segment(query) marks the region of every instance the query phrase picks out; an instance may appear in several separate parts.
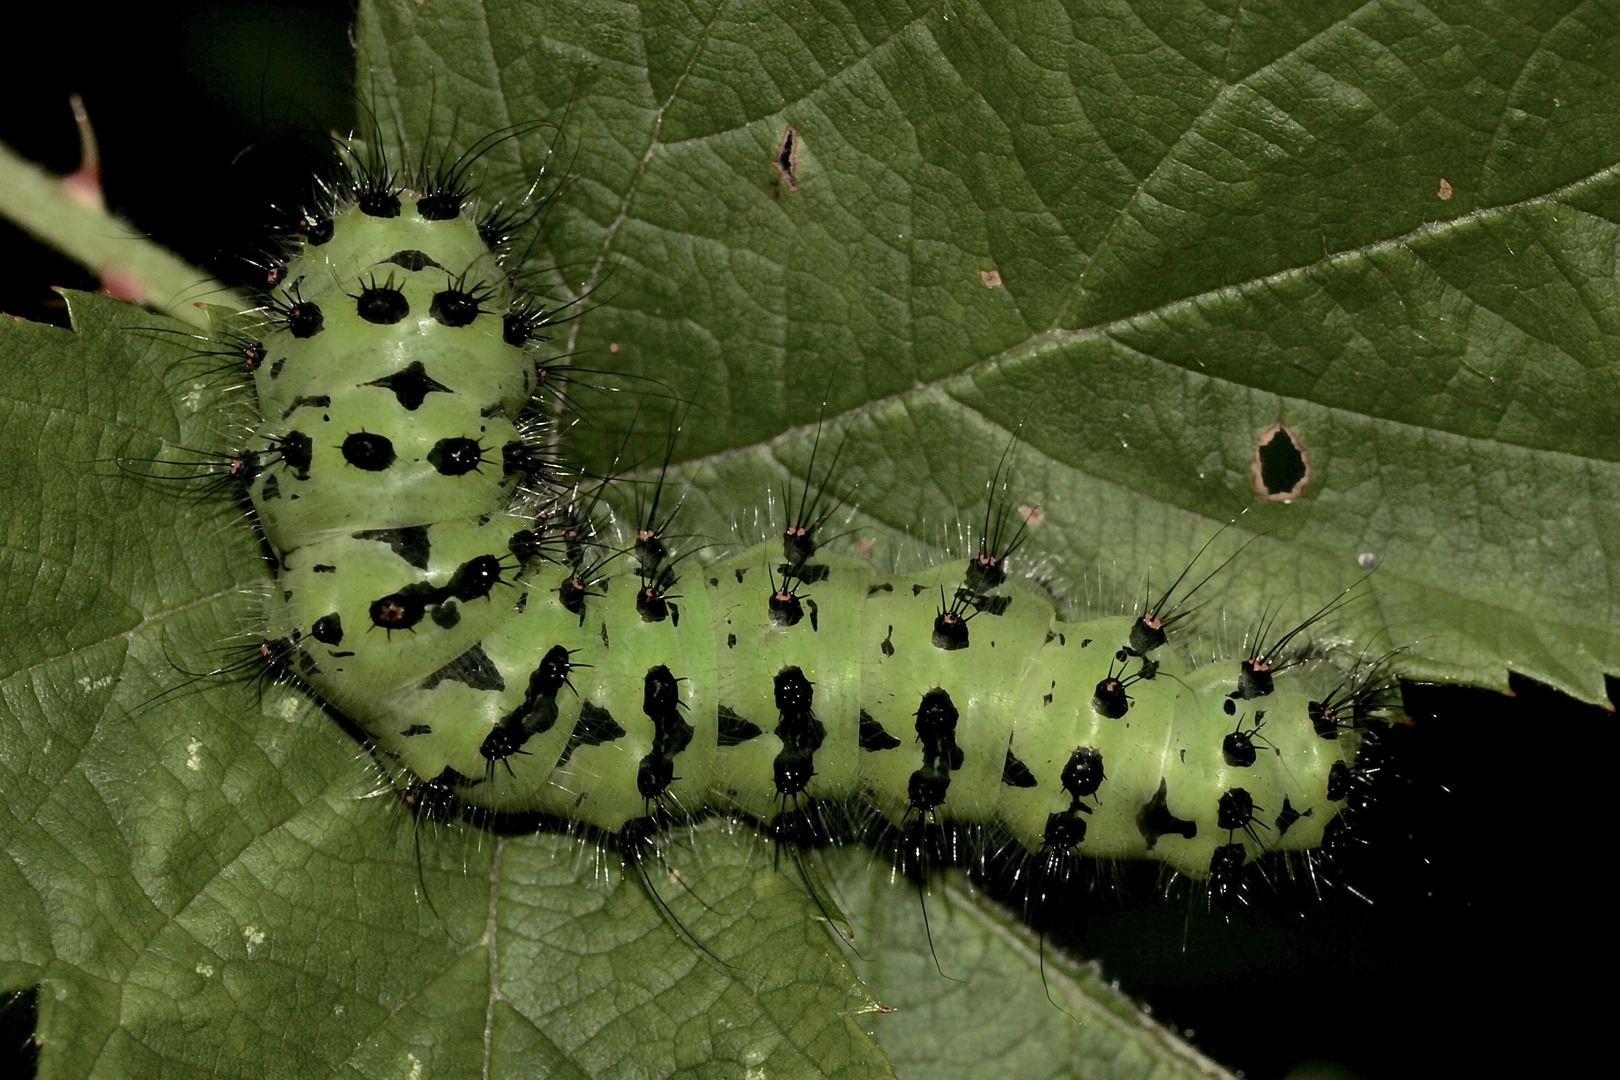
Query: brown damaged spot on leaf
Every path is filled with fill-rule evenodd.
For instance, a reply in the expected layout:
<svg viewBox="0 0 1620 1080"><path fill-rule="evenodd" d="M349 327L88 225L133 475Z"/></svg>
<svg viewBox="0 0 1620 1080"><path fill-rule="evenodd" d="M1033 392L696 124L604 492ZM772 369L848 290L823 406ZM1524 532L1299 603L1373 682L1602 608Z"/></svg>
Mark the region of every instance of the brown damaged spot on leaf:
<svg viewBox="0 0 1620 1080"><path fill-rule="evenodd" d="M1312 474L1308 450L1287 425L1279 421L1263 432L1257 440L1251 466L1256 491L1270 501L1289 502L1299 497Z"/></svg>
<svg viewBox="0 0 1620 1080"><path fill-rule="evenodd" d="M994 269L980 271L980 278L985 287L994 289L1001 287L1003 283L999 271Z"/></svg>
<svg viewBox="0 0 1620 1080"><path fill-rule="evenodd" d="M799 188L797 178L798 152L800 141L798 133L792 125L787 125L784 130L772 162L779 173L780 182L784 184L789 192L796 192Z"/></svg>
<svg viewBox="0 0 1620 1080"><path fill-rule="evenodd" d="M1439 179L1438 197L1443 201L1448 200L1452 197L1453 191L1452 185L1444 178Z"/></svg>

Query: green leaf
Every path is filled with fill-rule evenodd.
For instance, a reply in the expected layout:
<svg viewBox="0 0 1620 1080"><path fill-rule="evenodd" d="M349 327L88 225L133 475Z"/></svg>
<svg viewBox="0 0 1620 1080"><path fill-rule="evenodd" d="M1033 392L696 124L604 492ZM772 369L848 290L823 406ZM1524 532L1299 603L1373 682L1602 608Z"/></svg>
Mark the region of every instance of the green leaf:
<svg viewBox="0 0 1620 1080"><path fill-rule="evenodd" d="M1590 701L1604 701L1603 672L1620 671L1615 580L1620 402L1614 252L1620 236L1620 37L1610 8L1538 1L1428 4L814 3L368 3L361 13L362 82L406 132L427 130L430 105L468 131L545 118L565 128L552 168L570 177L547 221L549 252L589 314L565 332L576 363L653 377L690 406L675 457L697 491L688 525L724 539L789 474L803 478L825 401L824 441L846 441L835 486L879 539L939 541L981 505L989 471L1012 436L1020 442L1014 488L1046 514L1032 540L1058 578L1110 605L1185 564L1218 524L1243 515L1231 538L1261 537L1221 583L1227 625L1246 629L1281 601L1297 616L1379 568L1331 629L1357 645L1401 646L1407 675L1505 688L1509 668ZM637 409L636 460L659 459L666 428L654 402L600 402L577 444L605 465ZM1261 499L1251 469L1257 440L1280 420L1308 453L1312 476L1291 503ZM488 154L492 190L513 191L544 164L552 133L535 131ZM791 125L796 166L791 183L774 162Z"/></svg>
<svg viewBox="0 0 1620 1080"><path fill-rule="evenodd" d="M1106 982L1098 964L1078 965L968 886L957 871L936 881L925 902L860 849L845 849L825 855L828 878L855 926L855 946L849 950L855 968L872 992L894 1014L872 1016L868 1022L900 1074L910 1080L1012 1076L1225 1077L1231 1075L1196 1052Z"/></svg>

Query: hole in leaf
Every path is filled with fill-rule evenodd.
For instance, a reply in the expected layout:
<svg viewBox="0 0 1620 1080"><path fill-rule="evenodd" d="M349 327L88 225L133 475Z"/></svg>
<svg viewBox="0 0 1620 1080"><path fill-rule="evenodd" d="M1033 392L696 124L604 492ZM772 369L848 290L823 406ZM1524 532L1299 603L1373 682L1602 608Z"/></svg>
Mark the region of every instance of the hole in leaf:
<svg viewBox="0 0 1620 1080"><path fill-rule="evenodd" d="M781 180L790 192L798 191L797 172L797 160L800 139L795 129L790 124L785 128L773 160Z"/></svg>
<svg viewBox="0 0 1620 1080"><path fill-rule="evenodd" d="M1264 432L1257 441L1251 466L1257 492L1274 501L1290 501L1298 497L1311 475L1311 470L1308 451L1286 424L1278 422Z"/></svg>

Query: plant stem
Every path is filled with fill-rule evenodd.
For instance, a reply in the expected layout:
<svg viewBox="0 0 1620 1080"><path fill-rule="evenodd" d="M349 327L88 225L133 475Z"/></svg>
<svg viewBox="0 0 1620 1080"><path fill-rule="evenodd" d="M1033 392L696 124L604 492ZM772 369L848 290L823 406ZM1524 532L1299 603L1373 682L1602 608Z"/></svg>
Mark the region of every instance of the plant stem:
<svg viewBox="0 0 1620 1080"><path fill-rule="evenodd" d="M98 197L88 198L74 190L61 178L51 175L0 143L0 214L95 273L109 293L207 329L207 316L194 302L200 300L239 307L247 306L225 286L147 238L123 220L107 212Z"/></svg>

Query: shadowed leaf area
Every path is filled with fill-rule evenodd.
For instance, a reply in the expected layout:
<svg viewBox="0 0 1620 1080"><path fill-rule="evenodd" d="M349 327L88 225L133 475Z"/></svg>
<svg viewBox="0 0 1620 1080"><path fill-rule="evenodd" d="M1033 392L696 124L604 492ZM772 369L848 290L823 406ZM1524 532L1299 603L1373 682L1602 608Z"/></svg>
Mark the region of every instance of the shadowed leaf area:
<svg viewBox="0 0 1620 1080"><path fill-rule="evenodd" d="M479 163L486 194L522 192L539 172L566 179L548 213L529 283L584 310L552 343L626 393L580 390L570 449L599 469L619 461L654 474L672 419L683 423L671 470L689 489L679 529L723 543L757 533L760 508L806 474L816 442L843 447L833 487L879 559L921 558L957 538L1011 438L1016 500L1039 509L1027 549L1065 603L1115 605L1181 569L1222 521L1252 547L1226 571L1202 627L1238 640L1269 608L1304 614L1378 567L1323 635L1400 657L1406 676L1506 689L1509 670L1596 703L1620 661L1612 554L1619 540L1620 9L1601 3L1125 3L400 2L363 3L356 28L365 108L411 139L548 121L494 146ZM217 390L192 384L165 321L98 297L73 297L74 331L0 319L0 604L0 992L39 987L7 1010L36 1010L41 1076L761 1077L1194 1076L1219 1070L1120 1000L1092 973L1052 958L966 892L939 888L923 910L863 848L832 855L826 872L859 934L853 968L795 873L752 833L716 822L676 835L640 878L588 840L429 826L420 834L338 723L287 689L181 674L231 665L250 644L265 567L239 509L118 468L175 446L220 451L238 430Z"/></svg>

